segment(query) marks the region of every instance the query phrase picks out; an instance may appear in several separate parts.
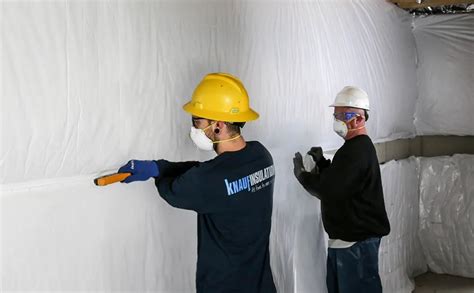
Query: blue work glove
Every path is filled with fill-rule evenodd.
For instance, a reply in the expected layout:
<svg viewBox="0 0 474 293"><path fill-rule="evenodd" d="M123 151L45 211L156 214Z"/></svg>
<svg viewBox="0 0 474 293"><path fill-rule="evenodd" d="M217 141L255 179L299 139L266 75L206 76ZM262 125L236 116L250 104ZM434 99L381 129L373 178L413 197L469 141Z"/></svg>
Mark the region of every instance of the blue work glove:
<svg viewBox="0 0 474 293"><path fill-rule="evenodd" d="M118 173L129 173L133 174L121 182L128 183L136 181L145 181L152 177L159 177L159 171L157 163L154 161L135 160L131 160L125 165L121 167L118 171Z"/></svg>

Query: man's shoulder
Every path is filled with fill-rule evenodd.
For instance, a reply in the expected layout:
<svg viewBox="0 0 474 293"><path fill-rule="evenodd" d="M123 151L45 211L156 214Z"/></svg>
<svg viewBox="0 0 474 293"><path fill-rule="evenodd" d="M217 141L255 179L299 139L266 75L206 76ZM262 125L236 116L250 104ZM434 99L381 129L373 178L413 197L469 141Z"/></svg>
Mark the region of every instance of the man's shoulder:
<svg viewBox="0 0 474 293"><path fill-rule="evenodd" d="M372 141L370 137L366 134L361 134L359 135L358 135L351 139L351 140L356 141L362 142L365 143L372 143Z"/></svg>
<svg viewBox="0 0 474 293"><path fill-rule="evenodd" d="M263 145L263 144L258 141L247 141L246 143L249 147L256 148L261 148L266 149Z"/></svg>
<svg viewBox="0 0 474 293"><path fill-rule="evenodd" d="M238 164L250 164L250 163L262 160L262 159L269 163L273 162L273 159L270 153L265 146L261 143L257 141L248 141L246 147L242 150L235 152L228 153L224 153L208 161L204 162L200 164L201 170L212 171L230 167L234 168Z"/></svg>
<svg viewBox="0 0 474 293"><path fill-rule="evenodd" d="M343 147L346 146L351 148L355 148L360 147L364 148L368 147L368 146L373 148L375 146L374 145L371 139L368 135L364 134L360 135L359 135L347 141L346 142Z"/></svg>
<svg viewBox="0 0 474 293"><path fill-rule="evenodd" d="M265 156L270 160L272 161L273 160L272 156L270 152L261 142L257 141L250 141L246 143L249 144L250 148L250 151L253 153L258 153L261 155Z"/></svg>
<svg viewBox="0 0 474 293"><path fill-rule="evenodd" d="M367 156L371 157L376 155L375 147L372 141L368 135L359 135L347 141L346 141L342 147L338 149L334 157L352 157L363 158Z"/></svg>

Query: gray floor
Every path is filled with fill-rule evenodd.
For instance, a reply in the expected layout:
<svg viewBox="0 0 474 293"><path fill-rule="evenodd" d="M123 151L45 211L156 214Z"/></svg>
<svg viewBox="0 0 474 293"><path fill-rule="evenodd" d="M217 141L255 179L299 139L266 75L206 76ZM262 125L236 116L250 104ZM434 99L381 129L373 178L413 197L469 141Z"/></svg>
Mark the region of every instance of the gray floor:
<svg viewBox="0 0 474 293"><path fill-rule="evenodd" d="M440 275L432 273L426 273L415 278L416 287L414 291L416 293L434 293L432 292L441 293L465 293L470 292L474 293L474 279L465 278L447 275Z"/></svg>

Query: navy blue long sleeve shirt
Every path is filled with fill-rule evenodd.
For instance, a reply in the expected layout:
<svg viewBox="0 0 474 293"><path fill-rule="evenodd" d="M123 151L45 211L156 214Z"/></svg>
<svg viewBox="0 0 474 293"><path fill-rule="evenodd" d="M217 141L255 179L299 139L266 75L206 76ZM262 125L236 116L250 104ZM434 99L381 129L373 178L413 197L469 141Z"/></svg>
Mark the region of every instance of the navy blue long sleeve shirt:
<svg viewBox="0 0 474 293"><path fill-rule="evenodd" d="M174 207L196 211L198 215L198 256L196 278L197 292L214 292L271 293L276 291L270 266L269 245L269 238L271 227L274 175L274 169L272 157L265 147L258 142L247 142L246 147L236 152L226 152L207 162L186 162L174 163L163 160L157 161L160 175L155 181L160 196Z"/></svg>

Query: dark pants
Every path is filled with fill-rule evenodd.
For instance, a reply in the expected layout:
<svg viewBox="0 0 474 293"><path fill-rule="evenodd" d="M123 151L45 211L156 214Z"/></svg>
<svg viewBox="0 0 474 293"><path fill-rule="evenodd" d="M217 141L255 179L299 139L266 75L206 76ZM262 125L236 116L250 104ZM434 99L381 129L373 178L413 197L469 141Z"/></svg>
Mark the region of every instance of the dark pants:
<svg viewBox="0 0 474 293"><path fill-rule="evenodd" d="M371 238L356 243L348 248L328 248L327 269L327 273L326 282L329 293L374 293L382 292L381 282L378 271L378 254L380 242L380 238Z"/></svg>

